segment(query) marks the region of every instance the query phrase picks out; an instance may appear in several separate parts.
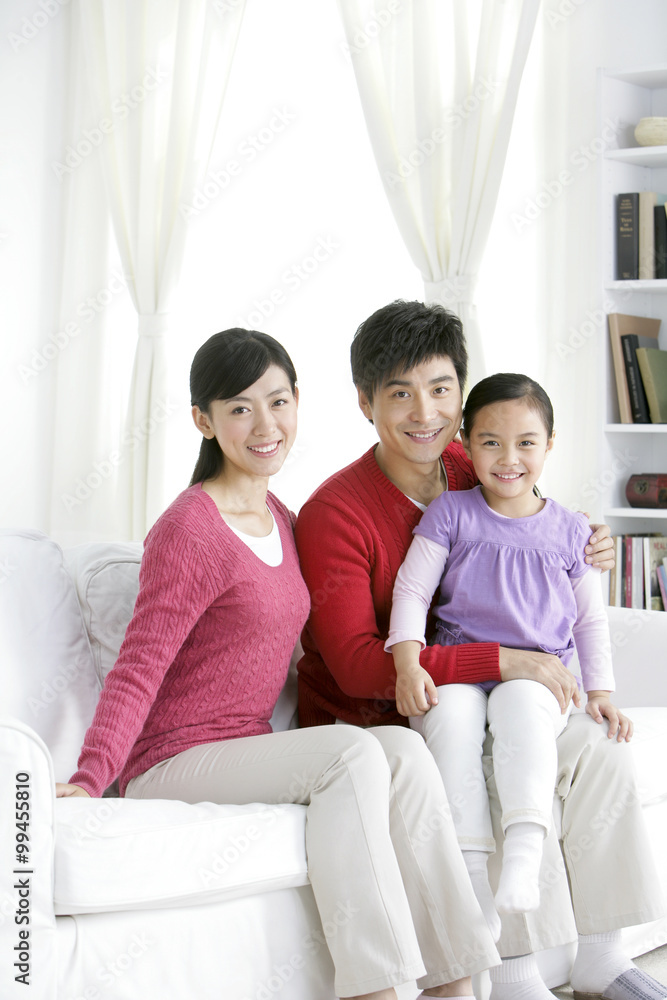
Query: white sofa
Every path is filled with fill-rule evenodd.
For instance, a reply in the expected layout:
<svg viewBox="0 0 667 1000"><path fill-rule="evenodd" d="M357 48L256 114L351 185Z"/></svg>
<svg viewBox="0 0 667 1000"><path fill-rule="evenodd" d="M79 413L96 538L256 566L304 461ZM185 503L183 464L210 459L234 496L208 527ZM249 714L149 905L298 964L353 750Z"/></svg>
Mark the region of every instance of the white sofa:
<svg viewBox="0 0 667 1000"><path fill-rule="evenodd" d="M189 1000L333 1000L333 970L307 876L304 842L305 807L288 804L239 806L117 799L112 790L102 799L54 800L54 781L69 779L106 674L114 661L136 597L140 544L90 544L64 551L39 531L0 531L0 643L2 682L0 742L0 998L31 996L32 1000ZM667 704L667 615L609 610L621 704ZM647 818L667 891L667 865L663 831L667 826L667 708L633 709L638 731L633 744ZM538 956L542 971L551 987L567 981L574 948L553 949ZM667 920L626 932L633 955L650 950L667 942ZM277 730L294 725L296 696L293 670L271 720ZM400 990L401 1000L412 1000L417 991L408 985ZM640 679L661 674L661 688ZM475 985L482 996L488 986L482 976Z"/></svg>

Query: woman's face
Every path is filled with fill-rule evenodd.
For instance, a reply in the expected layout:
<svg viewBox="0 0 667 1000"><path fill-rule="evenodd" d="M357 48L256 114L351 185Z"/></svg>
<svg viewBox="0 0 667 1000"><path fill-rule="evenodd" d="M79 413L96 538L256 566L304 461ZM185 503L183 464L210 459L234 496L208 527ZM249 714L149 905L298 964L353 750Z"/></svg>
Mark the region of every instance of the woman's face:
<svg viewBox="0 0 667 1000"><path fill-rule="evenodd" d="M230 466L252 477L268 477L279 472L295 440L297 425L298 389L293 395L287 374L278 365L271 365L257 381L234 398L212 401L206 414L197 405L193 407L193 417L197 426L205 437L217 439L224 456L224 472L230 472Z"/></svg>

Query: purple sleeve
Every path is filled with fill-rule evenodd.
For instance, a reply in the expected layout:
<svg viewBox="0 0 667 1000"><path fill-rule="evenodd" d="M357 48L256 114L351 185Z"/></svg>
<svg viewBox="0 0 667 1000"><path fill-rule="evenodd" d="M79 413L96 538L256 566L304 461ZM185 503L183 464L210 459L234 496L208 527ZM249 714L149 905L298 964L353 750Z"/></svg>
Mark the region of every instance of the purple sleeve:
<svg viewBox="0 0 667 1000"><path fill-rule="evenodd" d="M444 492L430 503L414 530L414 535L420 535L444 547L449 553L453 529L453 520L457 499L456 494Z"/></svg>

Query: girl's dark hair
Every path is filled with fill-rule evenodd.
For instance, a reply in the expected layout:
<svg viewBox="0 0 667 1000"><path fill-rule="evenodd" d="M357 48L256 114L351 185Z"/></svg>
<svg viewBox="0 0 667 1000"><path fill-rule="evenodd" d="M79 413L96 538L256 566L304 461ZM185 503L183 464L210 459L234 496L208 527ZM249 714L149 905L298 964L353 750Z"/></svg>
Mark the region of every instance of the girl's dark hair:
<svg viewBox="0 0 667 1000"><path fill-rule="evenodd" d="M397 300L379 309L363 322L356 331L351 347L351 362L353 382L371 402L376 391L391 377L401 375L416 366L438 356L448 356L453 363L462 393L467 376L468 359L461 321L457 316L438 304L427 304L417 301Z"/></svg>
<svg viewBox="0 0 667 1000"><path fill-rule="evenodd" d="M288 378L292 393L295 393L297 377L292 361L284 348L272 337L264 333L237 328L232 328L213 335L199 348L193 360L190 373L191 406L197 405L202 412L207 413L211 402L218 399L227 399L237 396L258 380L272 364L280 368ZM216 438L203 438L198 459L189 486L217 477L222 468L224 457Z"/></svg>
<svg viewBox="0 0 667 1000"><path fill-rule="evenodd" d="M525 399L526 403L540 415L547 431L547 438L550 439L553 433L554 418L551 401L542 387L526 375L513 373L499 373L481 380L471 389L463 409L462 435L469 439L474 424L474 420L479 410L493 403L516 399Z"/></svg>

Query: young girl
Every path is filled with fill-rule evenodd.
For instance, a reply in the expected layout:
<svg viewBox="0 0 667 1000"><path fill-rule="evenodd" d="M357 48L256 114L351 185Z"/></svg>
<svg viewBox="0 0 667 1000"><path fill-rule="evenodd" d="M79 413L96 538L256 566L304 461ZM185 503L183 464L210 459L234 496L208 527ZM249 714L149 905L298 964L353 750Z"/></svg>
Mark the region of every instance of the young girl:
<svg viewBox="0 0 667 1000"><path fill-rule="evenodd" d="M608 700L613 687L609 635L598 576L583 560L583 551L590 529L586 518L540 496L535 487L554 440L552 406L543 388L525 375L499 374L482 380L470 392L463 414L462 441L481 484L468 491L441 494L425 511L395 583L387 649L392 649L397 673L397 709L421 730L439 766L453 813L457 834L474 887L493 933L500 936L499 912L525 912L539 905L539 873L543 839L550 825L556 770L555 739L566 726L569 709L562 712L554 695L544 685L526 679L500 683L436 686L418 663L431 599L439 586L435 610L437 634L432 641L443 645L494 641L510 647L539 650L557 655L566 667L571 661L576 641L589 714L598 722L608 718L610 739L630 740L633 725ZM487 722L493 737L493 758L504 837L502 872L494 903L486 869L487 858L495 849L481 756Z"/></svg>
<svg viewBox="0 0 667 1000"><path fill-rule="evenodd" d="M298 395L294 365L281 345L263 333L234 329L214 335L196 352L190 379L194 421L204 440L191 482L155 524L146 539L136 606L117 660L108 676L70 784L57 786L57 795L100 795L119 773L121 794L136 798L161 798L224 803L300 803L307 806L306 845L310 880L334 962L337 996L396 1000L394 986L417 978L425 996L471 996L470 975L500 960L467 878L436 766L419 736L397 726L365 731L355 726L329 726L272 733L270 719L310 604L300 571L293 535L293 516L268 489L269 477L280 470L295 438ZM344 925L335 918L342 899L354 916Z"/></svg>

